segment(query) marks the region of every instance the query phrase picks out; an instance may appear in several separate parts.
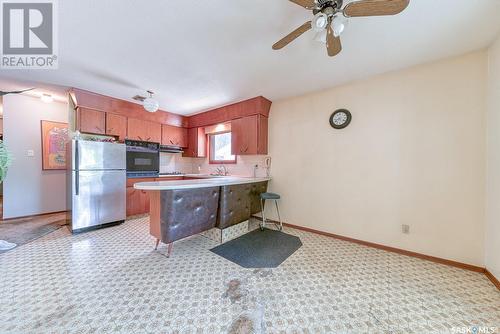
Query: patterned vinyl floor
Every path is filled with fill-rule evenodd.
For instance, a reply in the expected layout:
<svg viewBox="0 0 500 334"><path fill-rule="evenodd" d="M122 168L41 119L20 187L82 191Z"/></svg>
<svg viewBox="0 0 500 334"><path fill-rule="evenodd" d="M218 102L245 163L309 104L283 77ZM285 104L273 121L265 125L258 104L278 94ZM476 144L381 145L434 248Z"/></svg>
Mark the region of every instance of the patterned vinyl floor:
<svg viewBox="0 0 500 334"><path fill-rule="evenodd" d="M0 256L0 333L304 333L468 333L480 333L479 329L499 332L494 326L500 327L500 293L483 275L296 230L286 229L287 233L299 236L304 245L278 268L253 270L242 268L208 251L218 243L202 236L196 236L175 244L173 256L169 258L153 250L153 241L148 232L148 218L137 218L122 225L73 236L64 228Z"/></svg>

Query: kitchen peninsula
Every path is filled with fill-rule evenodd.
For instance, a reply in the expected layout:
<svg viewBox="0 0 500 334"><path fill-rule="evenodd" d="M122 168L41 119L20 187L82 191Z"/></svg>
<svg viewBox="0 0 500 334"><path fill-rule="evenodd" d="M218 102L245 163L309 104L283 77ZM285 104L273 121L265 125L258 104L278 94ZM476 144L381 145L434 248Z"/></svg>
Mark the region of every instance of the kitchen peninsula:
<svg viewBox="0 0 500 334"><path fill-rule="evenodd" d="M218 177L213 178L172 181L140 182L134 185L134 189L148 191L150 200L150 234L156 238L156 249L160 241L168 245L168 257L171 253L173 242L193 235L207 231L215 227L222 230L249 220L251 215L261 211L260 200L260 194L266 192L269 178Z"/></svg>

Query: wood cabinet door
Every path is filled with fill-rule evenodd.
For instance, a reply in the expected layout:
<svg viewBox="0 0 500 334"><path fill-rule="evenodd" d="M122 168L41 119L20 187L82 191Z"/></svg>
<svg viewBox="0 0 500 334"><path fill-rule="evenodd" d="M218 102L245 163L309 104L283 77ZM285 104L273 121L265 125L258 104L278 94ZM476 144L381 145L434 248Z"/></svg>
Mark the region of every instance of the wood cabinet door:
<svg viewBox="0 0 500 334"><path fill-rule="evenodd" d="M189 128L188 131L187 149L184 151L183 156L186 157L196 157L202 158L206 157L206 137L205 132L203 128Z"/></svg>
<svg viewBox="0 0 500 334"><path fill-rule="evenodd" d="M127 135L127 118L124 116L118 115L116 114L106 113L106 134L119 137L120 142L121 141L125 140L125 139Z"/></svg>
<svg viewBox="0 0 500 334"><path fill-rule="evenodd" d="M131 216L139 214L140 210L140 192L132 187L128 187L126 190L126 214L127 216Z"/></svg>
<svg viewBox="0 0 500 334"><path fill-rule="evenodd" d="M258 115L254 115L234 120L231 123L232 151L232 154L237 155L253 155L258 154Z"/></svg>
<svg viewBox="0 0 500 334"><path fill-rule="evenodd" d="M162 125L159 123L152 122L146 121L146 130L145 141L159 143L163 142L162 141Z"/></svg>
<svg viewBox="0 0 500 334"><path fill-rule="evenodd" d="M188 138L187 140L188 134L188 130L185 128L181 128L177 127L176 129L177 133L175 138L178 143L177 145L183 148L184 148L188 146Z"/></svg>
<svg viewBox="0 0 500 334"><path fill-rule="evenodd" d="M138 119L128 118L127 123L127 138L133 140L137 140L144 141L146 137L147 129L147 123L146 125L144 121Z"/></svg>
<svg viewBox="0 0 500 334"><path fill-rule="evenodd" d="M192 128L188 129L188 146L186 150L184 151L183 156L186 157L197 157L197 147L198 149L197 141L197 137L198 129L196 128Z"/></svg>
<svg viewBox="0 0 500 334"><path fill-rule="evenodd" d="M134 189L133 187L127 187L126 192L126 216L130 216L148 213L149 211L149 196L147 192L143 190Z"/></svg>
<svg viewBox="0 0 500 334"><path fill-rule="evenodd" d="M260 115L259 114L258 133L258 154L265 155L269 154L268 153L268 118L264 116Z"/></svg>
<svg viewBox="0 0 500 334"><path fill-rule="evenodd" d="M77 118L78 127L79 131L83 133L96 134L105 134L105 113L103 112L90 109L82 108L78 108Z"/></svg>
<svg viewBox="0 0 500 334"><path fill-rule="evenodd" d="M207 136L206 136L204 128L197 128L197 147L198 145L197 152L197 157L202 158L208 157L207 156Z"/></svg>
<svg viewBox="0 0 500 334"><path fill-rule="evenodd" d="M139 190L140 192L140 204L141 214L149 213L150 209L150 203L149 194L147 191L143 190Z"/></svg>
<svg viewBox="0 0 500 334"><path fill-rule="evenodd" d="M162 145L171 145L178 146L183 148L188 147L188 130L184 128L177 127L168 125L162 125Z"/></svg>

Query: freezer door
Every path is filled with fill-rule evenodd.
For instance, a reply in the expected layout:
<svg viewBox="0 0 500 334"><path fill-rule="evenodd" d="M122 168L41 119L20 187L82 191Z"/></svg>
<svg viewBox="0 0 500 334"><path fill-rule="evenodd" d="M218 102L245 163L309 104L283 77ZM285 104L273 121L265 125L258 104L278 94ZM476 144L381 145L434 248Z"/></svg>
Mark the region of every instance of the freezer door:
<svg viewBox="0 0 500 334"><path fill-rule="evenodd" d="M71 155L73 170L115 170L126 169L126 146L122 144L102 142L84 141L72 141L72 150Z"/></svg>
<svg viewBox="0 0 500 334"><path fill-rule="evenodd" d="M73 231L98 225L124 220L126 216L126 171L72 171L72 178L73 185L72 190L72 215L71 228Z"/></svg>

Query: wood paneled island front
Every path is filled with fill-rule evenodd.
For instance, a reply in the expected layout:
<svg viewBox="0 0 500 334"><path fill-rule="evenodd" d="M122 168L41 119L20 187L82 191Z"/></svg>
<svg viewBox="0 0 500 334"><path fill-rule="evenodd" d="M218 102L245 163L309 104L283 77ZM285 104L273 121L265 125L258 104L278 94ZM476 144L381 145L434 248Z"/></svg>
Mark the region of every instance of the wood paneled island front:
<svg viewBox="0 0 500 334"><path fill-rule="evenodd" d="M218 177L203 179L171 181L143 182L134 184L134 188L149 192L150 202L150 234L156 238L156 249L160 241L168 245L168 257L171 253L173 242L211 229L215 227L222 229L238 224L247 220L254 214L261 211L260 206L260 194L266 192L269 178Z"/></svg>

